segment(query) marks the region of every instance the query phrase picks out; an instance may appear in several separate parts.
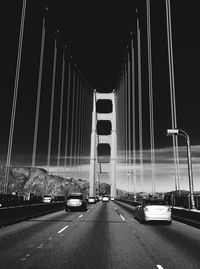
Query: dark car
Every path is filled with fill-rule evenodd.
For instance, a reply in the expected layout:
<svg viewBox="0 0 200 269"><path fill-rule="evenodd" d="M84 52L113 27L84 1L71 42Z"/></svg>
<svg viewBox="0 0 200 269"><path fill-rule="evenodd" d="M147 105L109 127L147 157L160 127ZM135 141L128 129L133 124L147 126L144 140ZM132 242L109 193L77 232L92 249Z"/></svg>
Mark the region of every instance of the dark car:
<svg viewBox="0 0 200 269"><path fill-rule="evenodd" d="M95 196L95 201L98 202L100 201L98 196Z"/></svg>
<svg viewBox="0 0 200 269"><path fill-rule="evenodd" d="M20 200L18 196L17 195L9 194L0 194L0 207L18 206L20 204Z"/></svg>
<svg viewBox="0 0 200 269"><path fill-rule="evenodd" d="M79 193L73 193L69 194L66 201L66 205L65 210L68 211L75 210L79 210L86 211L87 209L87 201L84 195L83 194L78 192Z"/></svg>

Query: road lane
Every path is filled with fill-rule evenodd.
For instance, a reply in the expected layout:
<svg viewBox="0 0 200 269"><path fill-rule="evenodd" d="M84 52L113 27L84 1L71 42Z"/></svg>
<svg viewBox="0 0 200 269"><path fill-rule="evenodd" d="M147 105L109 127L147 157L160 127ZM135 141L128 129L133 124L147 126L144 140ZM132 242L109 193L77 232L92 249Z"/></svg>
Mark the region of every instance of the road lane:
<svg viewBox="0 0 200 269"><path fill-rule="evenodd" d="M50 214L35 218L29 220L5 227L0 229L0 268L19 268L14 266L15 262L25 255L31 253L36 249L40 249L46 242L50 241L56 236L57 232L70 223L76 220L80 214L80 212L72 212L68 213L63 210L62 211L56 212Z"/></svg>
<svg viewBox="0 0 200 269"><path fill-rule="evenodd" d="M134 217L134 207L132 206L117 202L116 201L114 206L120 210L124 216L126 220L128 226L131 232L137 234L137 238L138 242L143 245L144 251L154 258L156 264L161 264L165 269L178 268L186 269L187 268L196 269L200 268L200 257L199 253L200 247L200 230L196 228L192 227L180 222L173 221L171 226L166 225L160 222L156 223L144 224L140 224Z"/></svg>
<svg viewBox="0 0 200 269"><path fill-rule="evenodd" d="M35 249L28 258L25 256L15 264L21 268L94 268L150 268L156 268L156 265L152 262L150 257L144 255L143 250L143 246L135 247L136 239L134 234L130 234L126 224L124 220L122 220L119 214L114 208L111 203L99 203L92 209L89 212L85 213L81 219L77 218L76 220L69 224L69 227L50 241L47 241L39 250Z"/></svg>
<svg viewBox="0 0 200 269"><path fill-rule="evenodd" d="M0 268L69 268L105 268L103 269L111 268L115 269L126 268L151 269L155 268L174 269L179 268L183 269L187 268L200 269L200 264L199 251L200 247L199 230L181 223L174 221L171 226L160 224L152 224L142 225L134 219L132 206L114 202L99 202L98 204L89 206L88 212L68 212L62 211L1 229L0 236Z"/></svg>

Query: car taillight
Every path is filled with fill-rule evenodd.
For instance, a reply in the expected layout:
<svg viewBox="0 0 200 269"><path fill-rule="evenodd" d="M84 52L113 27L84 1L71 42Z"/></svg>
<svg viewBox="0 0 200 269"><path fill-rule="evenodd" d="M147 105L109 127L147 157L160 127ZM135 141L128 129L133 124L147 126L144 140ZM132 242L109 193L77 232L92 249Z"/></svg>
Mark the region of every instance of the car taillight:
<svg viewBox="0 0 200 269"><path fill-rule="evenodd" d="M144 207L144 211L148 211L150 209L148 207Z"/></svg>
<svg viewBox="0 0 200 269"><path fill-rule="evenodd" d="M169 207L168 206L167 212L171 212L171 208Z"/></svg>

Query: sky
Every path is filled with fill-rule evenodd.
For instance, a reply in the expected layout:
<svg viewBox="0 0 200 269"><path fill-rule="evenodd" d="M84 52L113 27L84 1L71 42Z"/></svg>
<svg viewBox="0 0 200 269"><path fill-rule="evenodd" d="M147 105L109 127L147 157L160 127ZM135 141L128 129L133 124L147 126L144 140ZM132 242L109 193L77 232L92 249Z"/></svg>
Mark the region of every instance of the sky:
<svg viewBox="0 0 200 269"><path fill-rule="evenodd" d="M47 36L45 47L46 58L45 67L46 80L44 83L47 89L43 93L43 99L42 108L44 112L41 122L42 129L38 161L45 152L45 136L48 132L48 125L46 121L47 113L46 109L49 103L50 80L47 79L52 69L53 49L53 40L56 30L60 29L59 43L60 49L65 43L69 47L70 55L92 87L101 92L110 92L115 88L127 51L127 46L130 40L130 31L135 31L136 6L139 11L141 26L142 60L143 96L144 106L143 110L144 120L143 127L145 131L144 146L147 151L149 147L148 131L149 127L147 106L148 98L147 62L146 23L145 0L115 1L79 1L27 0L27 5L18 98L13 146L13 162L20 160L29 161L25 156L31 156L35 103L38 75L42 19L42 12L44 5L49 7L46 24ZM198 13L200 4L198 0L173 0L171 3L173 47L178 128L185 130L190 136L195 156L198 160L200 153L199 149L200 141L200 135L199 120L200 108L199 104L200 96L199 64L200 60L200 45L199 32L200 18ZM152 0L151 5L151 13L153 70L154 113L155 133L155 145L157 149L163 149L170 148L172 144L172 139L165 136L166 129L171 127L168 67L166 33L165 0ZM5 159L7 148L15 73L20 20L21 16L22 0L8 0L1 3L2 14L0 20L1 29L0 60L0 88L0 120L1 124L0 141L0 153L2 157L1 164ZM179 145L184 146L186 142L181 137Z"/></svg>

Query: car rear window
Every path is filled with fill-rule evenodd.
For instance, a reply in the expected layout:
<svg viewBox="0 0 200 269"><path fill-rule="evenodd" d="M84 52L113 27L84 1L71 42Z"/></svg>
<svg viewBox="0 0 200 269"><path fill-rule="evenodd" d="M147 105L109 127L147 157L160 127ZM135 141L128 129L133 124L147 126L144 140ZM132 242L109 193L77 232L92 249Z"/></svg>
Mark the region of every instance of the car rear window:
<svg viewBox="0 0 200 269"><path fill-rule="evenodd" d="M167 205L166 201L162 200L147 200L143 202L145 203L143 204L148 205Z"/></svg>
<svg viewBox="0 0 200 269"><path fill-rule="evenodd" d="M77 196L79 195L71 195L73 196L69 196L68 199L83 199L83 196L81 195Z"/></svg>

